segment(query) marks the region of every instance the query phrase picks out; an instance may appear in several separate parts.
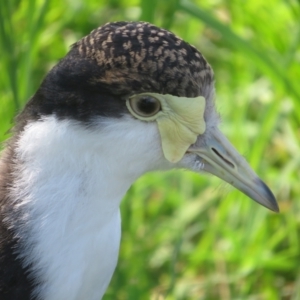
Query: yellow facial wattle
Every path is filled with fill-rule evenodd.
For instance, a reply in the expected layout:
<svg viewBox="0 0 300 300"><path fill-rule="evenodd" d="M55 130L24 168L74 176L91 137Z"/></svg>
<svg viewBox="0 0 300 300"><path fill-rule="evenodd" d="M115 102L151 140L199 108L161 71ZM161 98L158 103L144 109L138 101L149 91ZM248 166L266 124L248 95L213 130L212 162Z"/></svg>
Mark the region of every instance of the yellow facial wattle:
<svg viewBox="0 0 300 300"><path fill-rule="evenodd" d="M201 96L194 98L181 97L165 94L165 95L154 93L142 93L144 94L135 95L129 98L126 103L127 106L132 115L143 121L155 121L157 122L161 138L163 152L166 159L173 163L175 163L182 159L188 148L197 141L197 136L205 132L206 126L204 118L205 104L205 98ZM131 108L130 101L133 97L146 97L144 96L155 98L160 102L161 108L156 114L149 117L140 115Z"/></svg>

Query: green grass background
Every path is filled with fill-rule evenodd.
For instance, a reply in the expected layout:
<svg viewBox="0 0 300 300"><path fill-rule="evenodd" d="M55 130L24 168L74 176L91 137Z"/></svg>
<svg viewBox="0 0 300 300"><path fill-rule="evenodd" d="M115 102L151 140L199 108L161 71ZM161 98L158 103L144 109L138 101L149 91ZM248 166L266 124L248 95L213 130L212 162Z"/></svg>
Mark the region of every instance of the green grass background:
<svg viewBox="0 0 300 300"><path fill-rule="evenodd" d="M218 109L223 119L221 129L271 188L279 201L281 213L275 214L256 204L215 177L201 176L187 172L152 173L138 180L129 191L122 203L123 232L119 263L110 286L104 299L206 299L239 300L300 299L300 247L299 243L300 215L300 140L300 2L296 0L231 0L108 0L63 0L0 0L0 142L8 138L7 130L11 127L13 117L35 91L48 70L68 51L70 45L99 25L116 20L145 20L172 31L197 47L209 61L215 71Z"/></svg>

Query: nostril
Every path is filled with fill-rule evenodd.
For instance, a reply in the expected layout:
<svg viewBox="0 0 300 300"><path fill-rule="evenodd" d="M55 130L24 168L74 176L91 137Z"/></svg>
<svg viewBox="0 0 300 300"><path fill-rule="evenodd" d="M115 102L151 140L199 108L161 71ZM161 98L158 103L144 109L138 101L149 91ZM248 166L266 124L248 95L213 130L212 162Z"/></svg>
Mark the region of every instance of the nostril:
<svg viewBox="0 0 300 300"><path fill-rule="evenodd" d="M235 168L234 164L229 161L220 154L215 148L211 148L214 153L220 158L228 165L232 168L234 169Z"/></svg>

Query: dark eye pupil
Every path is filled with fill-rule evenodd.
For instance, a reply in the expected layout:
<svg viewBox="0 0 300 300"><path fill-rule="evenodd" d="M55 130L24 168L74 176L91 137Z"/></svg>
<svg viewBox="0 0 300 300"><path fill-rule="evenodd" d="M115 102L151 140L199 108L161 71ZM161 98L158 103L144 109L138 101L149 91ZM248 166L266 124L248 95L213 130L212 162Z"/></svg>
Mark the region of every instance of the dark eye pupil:
<svg viewBox="0 0 300 300"><path fill-rule="evenodd" d="M138 110L146 114L150 114L156 110L158 105L157 100L151 97L143 97L141 98L140 98L137 104L137 106Z"/></svg>
<svg viewBox="0 0 300 300"><path fill-rule="evenodd" d="M129 102L130 108L132 111L132 113L144 118L150 118L154 116L160 111L161 107L160 101L154 97L146 95L137 95L137 96L130 98Z"/></svg>

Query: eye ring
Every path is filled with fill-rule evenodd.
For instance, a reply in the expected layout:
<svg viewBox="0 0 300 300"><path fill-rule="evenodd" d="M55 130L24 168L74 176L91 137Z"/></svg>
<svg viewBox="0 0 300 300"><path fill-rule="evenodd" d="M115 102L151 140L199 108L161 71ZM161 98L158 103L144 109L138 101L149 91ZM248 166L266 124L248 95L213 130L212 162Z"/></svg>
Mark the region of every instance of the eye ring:
<svg viewBox="0 0 300 300"><path fill-rule="evenodd" d="M128 103L130 107L130 108L134 114L143 118L150 118L156 115L161 109L161 104L159 100L152 96L148 95L138 95L140 96L136 96L129 99Z"/></svg>

